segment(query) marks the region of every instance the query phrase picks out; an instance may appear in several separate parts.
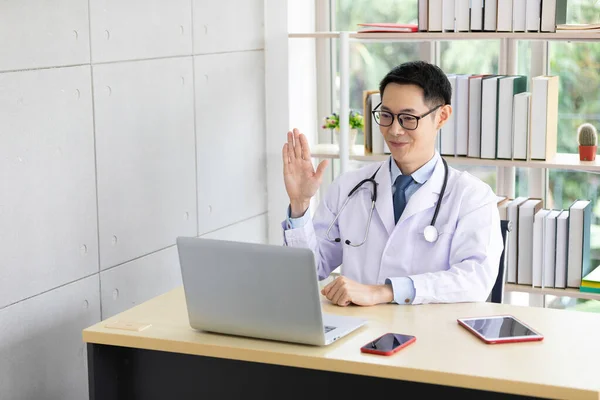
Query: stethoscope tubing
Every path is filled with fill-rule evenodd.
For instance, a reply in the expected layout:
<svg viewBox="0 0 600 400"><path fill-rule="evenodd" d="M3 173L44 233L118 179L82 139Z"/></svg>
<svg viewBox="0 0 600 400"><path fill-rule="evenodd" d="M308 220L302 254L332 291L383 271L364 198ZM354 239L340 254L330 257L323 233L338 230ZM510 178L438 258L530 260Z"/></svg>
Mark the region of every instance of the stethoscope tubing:
<svg viewBox="0 0 600 400"><path fill-rule="evenodd" d="M367 240L372 217L377 199L377 182L375 181L375 177L381 167L381 165L370 178L363 179L349 192L345 201L337 214L330 224L326 232L327 239L337 242L341 242L341 238L330 239L330 231L351 198L365 183L371 183L373 187L373 190L371 198L371 207L363 239L360 243L356 244L352 243L349 239L344 241L345 244L354 247L358 247L364 244ZM442 158L445 170L443 183L432 220L429 226L426 227L424 233L425 239L430 242L436 242L438 235L437 229L435 227L441 204L446 188L448 180L448 166L446 161Z"/></svg>

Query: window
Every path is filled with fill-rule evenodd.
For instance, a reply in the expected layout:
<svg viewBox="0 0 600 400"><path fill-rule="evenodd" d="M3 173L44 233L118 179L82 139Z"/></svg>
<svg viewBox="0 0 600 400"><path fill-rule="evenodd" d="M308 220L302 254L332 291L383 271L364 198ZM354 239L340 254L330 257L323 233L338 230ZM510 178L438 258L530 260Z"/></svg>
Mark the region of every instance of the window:
<svg viewBox="0 0 600 400"><path fill-rule="evenodd" d="M571 153L578 153L577 129L580 124L588 122L600 129L600 98L597 93L600 86L600 42L550 42L548 46L549 74L559 75L558 152ZM600 174L560 170L550 170L547 203L547 208L567 208L575 199L590 199L593 205L591 233L591 261L593 265L600 265L600 212L598 201L600 190ZM567 23L600 23L600 8L597 1L579 0L569 0L567 12ZM585 311L600 312L600 301L548 296L547 305L554 308L571 308Z"/></svg>
<svg viewBox="0 0 600 400"><path fill-rule="evenodd" d="M350 108L362 112L364 111L362 101L363 91L378 89L380 80L395 66L406 61L419 59L419 43L371 43L367 44L354 40L350 45L349 53L350 61ZM339 31L356 31L359 23L378 22L417 23L417 2L410 0L369 2L365 1L337 0L335 4L335 29ZM357 134L356 144L364 144L364 135L362 131ZM336 90L339 90L339 76L336 76Z"/></svg>

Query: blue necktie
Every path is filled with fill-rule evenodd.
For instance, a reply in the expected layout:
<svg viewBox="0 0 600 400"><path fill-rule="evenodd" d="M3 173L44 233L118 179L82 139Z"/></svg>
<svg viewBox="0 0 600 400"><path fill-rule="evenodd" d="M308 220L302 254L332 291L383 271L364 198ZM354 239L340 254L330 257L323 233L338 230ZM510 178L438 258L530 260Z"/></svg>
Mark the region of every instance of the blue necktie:
<svg viewBox="0 0 600 400"><path fill-rule="evenodd" d="M394 183L395 187L395 191L393 197L394 214L395 220L396 224L405 208L406 204L406 200L405 191L409 185L413 180L410 175L399 175Z"/></svg>

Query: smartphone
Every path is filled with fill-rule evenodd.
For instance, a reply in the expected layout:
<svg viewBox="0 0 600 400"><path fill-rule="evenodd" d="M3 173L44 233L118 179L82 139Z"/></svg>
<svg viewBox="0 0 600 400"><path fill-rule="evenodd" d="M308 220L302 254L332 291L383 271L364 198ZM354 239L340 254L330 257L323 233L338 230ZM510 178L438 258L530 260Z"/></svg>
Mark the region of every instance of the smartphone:
<svg viewBox="0 0 600 400"><path fill-rule="evenodd" d="M401 349L416 341L416 337L414 336L394 333L387 333L361 347L361 352L382 355L390 355L395 353Z"/></svg>

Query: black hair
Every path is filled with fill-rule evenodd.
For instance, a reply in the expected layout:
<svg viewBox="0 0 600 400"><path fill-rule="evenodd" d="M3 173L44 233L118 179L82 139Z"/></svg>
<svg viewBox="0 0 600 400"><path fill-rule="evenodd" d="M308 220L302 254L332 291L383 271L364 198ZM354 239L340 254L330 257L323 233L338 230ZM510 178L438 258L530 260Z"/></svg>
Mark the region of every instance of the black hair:
<svg viewBox="0 0 600 400"><path fill-rule="evenodd" d="M424 92L424 102L430 106L442 104L451 105L451 100L452 90L451 85L446 75L438 66L422 61L410 61L397 66L387 73L380 83L380 93L382 97L386 86L390 83L405 84L413 84L419 86Z"/></svg>

